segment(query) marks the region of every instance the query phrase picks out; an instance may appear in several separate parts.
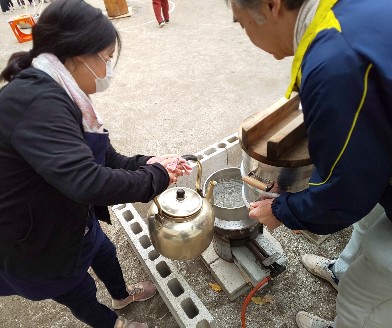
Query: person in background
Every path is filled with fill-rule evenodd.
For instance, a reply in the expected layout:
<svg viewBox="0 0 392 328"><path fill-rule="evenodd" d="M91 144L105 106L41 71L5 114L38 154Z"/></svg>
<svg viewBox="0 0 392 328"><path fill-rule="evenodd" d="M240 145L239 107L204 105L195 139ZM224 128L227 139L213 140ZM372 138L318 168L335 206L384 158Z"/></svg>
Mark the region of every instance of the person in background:
<svg viewBox="0 0 392 328"><path fill-rule="evenodd" d="M24 0L17 0L18 6L19 4L20 9L24 9L25 8L25 4Z"/></svg>
<svg viewBox="0 0 392 328"><path fill-rule="evenodd" d="M104 91L109 87L113 73L113 57L117 46L120 54L121 43L118 32L102 11L81 0L56 0L43 11L36 25L32 28L33 45L31 50L14 53L1 73L2 80L9 81L0 91L0 296L17 295L35 301L51 299L68 307L76 318L90 326L100 328L146 328L147 324L129 321L114 312L133 302L147 300L156 294L155 286L148 282L139 282L129 286L125 283L115 247L102 230L98 220L110 223L109 205L132 202L147 202L163 191L180 176L191 171L184 158L177 155L149 156L138 155L130 157L119 154L111 144L108 133L89 95ZM112 296L112 310L97 301L95 281L88 272L90 266Z"/></svg>
<svg viewBox="0 0 392 328"><path fill-rule="evenodd" d="M0 0L0 3L1 9L3 13L4 14L5 14L9 13L8 0Z"/></svg>
<svg viewBox="0 0 392 328"><path fill-rule="evenodd" d="M14 5L12 1L13 0L8 0L8 5L10 10L14 11L15 9Z"/></svg>
<svg viewBox="0 0 392 328"><path fill-rule="evenodd" d="M3 13L10 13L14 11L14 6L12 0L1 0L1 8Z"/></svg>
<svg viewBox="0 0 392 328"><path fill-rule="evenodd" d="M162 28L165 24L169 24L169 5L168 0L154 0L152 1L153 5L153 8L156 19L160 27Z"/></svg>
<svg viewBox="0 0 392 328"><path fill-rule="evenodd" d="M379 204L380 208L356 225L348 247L352 241L360 243L358 254L351 254L347 269L338 282L338 291L335 322L325 320L302 310L295 316L299 328L372 328L391 327L392 313L392 181L392 63L389 56L392 45L391 1L353 0L226 0L231 6L235 17L254 45L271 54L278 60L293 55L291 82L286 94L287 99L293 91L299 91L308 138L310 157L315 167L307 189L296 193L285 193L274 199L266 199L250 204L250 216L273 230L282 224L293 230L306 230L319 234L329 234L345 228L359 221ZM314 259L306 262L325 267Z"/></svg>

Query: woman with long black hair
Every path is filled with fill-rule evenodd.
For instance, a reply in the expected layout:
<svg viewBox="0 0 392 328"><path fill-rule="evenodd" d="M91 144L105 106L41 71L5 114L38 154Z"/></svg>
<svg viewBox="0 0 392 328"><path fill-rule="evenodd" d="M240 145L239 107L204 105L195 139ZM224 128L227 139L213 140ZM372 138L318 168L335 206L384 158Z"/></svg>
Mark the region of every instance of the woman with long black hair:
<svg viewBox="0 0 392 328"><path fill-rule="evenodd" d="M30 51L14 53L1 74L2 79L9 82L0 91L0 296L19 295L31 300L52 299L68 307L77 318L91 326L101 328L124 327L142 328L148 325L140 323L131 323L97 301L95 282L87 271L91 267L112 296L112 309L120 309L135 301L143 301L154 296L156 289L151 283L141 282L126 287L114 246L102 230L98 220L110 223L110 217L106 206L130 202L147 202L164 190L189 168L183 158L173 155L154 157L142 156L126 157L116 152L89 95L108 89L113 72L113 56L117 46L120 54L120 38L114 26L102 12L81 0L56 0L43 11L37 24L32 28L33 46Z"/></svg>

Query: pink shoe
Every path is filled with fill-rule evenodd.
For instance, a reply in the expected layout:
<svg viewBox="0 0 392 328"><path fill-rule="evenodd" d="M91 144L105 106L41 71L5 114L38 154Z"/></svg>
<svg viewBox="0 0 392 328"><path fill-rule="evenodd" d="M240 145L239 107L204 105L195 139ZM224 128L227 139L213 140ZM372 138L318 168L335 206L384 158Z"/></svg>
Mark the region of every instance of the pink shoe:
<svg viewBox="0 0 392 328"><path fill-rule="evenodd" d="M148 325L144 323L133 322L129 322L128 320L123 317L120 317L116 320L114 328L148 328Z"/></svg>
<svg viewBox="0 0 392 328"><path fill-rule="evenodd" d="M112 299L112 305L113 309L118 310L123 308L133 302L138 301L144 301L151 298L156 294L156 290L155 286L151 283L147 282L140 282L134 285L127 286L127 290L129 294L129 295L126 299L120 300Z"/></svg>

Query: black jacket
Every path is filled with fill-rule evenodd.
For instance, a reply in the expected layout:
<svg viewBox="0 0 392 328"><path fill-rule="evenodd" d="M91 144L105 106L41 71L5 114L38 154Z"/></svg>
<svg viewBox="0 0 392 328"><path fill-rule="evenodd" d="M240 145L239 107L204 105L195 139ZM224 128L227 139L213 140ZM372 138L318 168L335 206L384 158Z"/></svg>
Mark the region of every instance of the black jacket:
<svg viewBox="0 0 392 328"><path fill-rule="evenodd" d="M112 146L108 148L105 167L95 163L93 155L84 138L81 112L62 88L50 77L37 69L29 68L17 75L13 80L0 90L0 270L16 277L35 279L60 279L72 275L76 267L88 215L89 204L103 206L132 202L147 202L166 189L169 183L169 177L166 171L160 164L145 165L149 157L143 156L128 157L118 154Z"/></svg>

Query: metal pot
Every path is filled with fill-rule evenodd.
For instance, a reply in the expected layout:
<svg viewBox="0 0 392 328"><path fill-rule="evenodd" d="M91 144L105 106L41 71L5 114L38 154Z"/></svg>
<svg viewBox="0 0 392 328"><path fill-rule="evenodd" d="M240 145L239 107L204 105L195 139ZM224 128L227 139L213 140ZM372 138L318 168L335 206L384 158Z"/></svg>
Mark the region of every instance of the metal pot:
<svg viewBox="0 0 392 328"><path fill-rule="evenodd" d="M242 187L241 173L239 168L234 167L230 167L219 170L211 174L206 180L204 184L204 190L207 189L210 181L217 181L217 186L214 190L214 212L215 218L222 220L229 221L238 221L244 219L248 219L248 214L249 212L245 205L243 201L241 202L236 202L232 204L218 203L217 195L219 184L222 183L231 181L234 183L238 180ZM241 198L241 189L239 195Z"/></svg>
<svg viewBox="0 0 392 328"><path fill-rule="evenodd" d="M259 233L262 229L258 221L249 218L249 212L243 200L242 194L243 186L240 169L235 167L229 167L217 171L211 174L205 181L204 190L212 179L218 183L214 190L214 212L215 216L214 229L213 248L220 258L233 263L233 256L231 250L231 240L240 240L246 238L253 233Z"/></svg>
<svg viewBox="0 0 392 328"><path fill-rule="evenodd" d="M159 253L168 258L178 260L185 260L192 259L198 256L207 249L211 242L213 237L214 225L213 196L213 189L216 184L215 180L210 182L204 198L200 187L202 171L201 164L197 160L198 171L196 183L196 191L188 188L172 188L165 191L160 195L154 198L154 202L151 206L147 214L148 228L151 241L153 245Z"/></svg>
<svg viewBox="0 0 392 328"><path fill-rule="evenodd" d="M260 199L260 197L270 198L274 198L285 192L298 192L307 188L309 179L315 167L312 164L295 167L281 167L269 165L256 160L243 151L242 153L241 174L243 178L260 182L271 187L266 189L257 187L257 183L244 183L243 190L243 198L246 205L248 208L250 202L254 202Z"/></svg>

